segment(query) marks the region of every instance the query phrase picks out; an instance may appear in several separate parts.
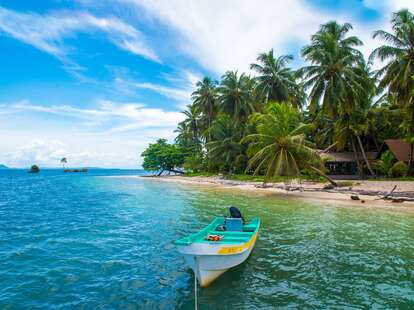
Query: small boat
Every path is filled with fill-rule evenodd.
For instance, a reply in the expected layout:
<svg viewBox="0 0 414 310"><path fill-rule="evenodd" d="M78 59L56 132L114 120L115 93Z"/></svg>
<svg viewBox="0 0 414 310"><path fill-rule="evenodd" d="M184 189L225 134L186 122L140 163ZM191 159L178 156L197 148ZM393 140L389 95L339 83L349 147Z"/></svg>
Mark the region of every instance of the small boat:
<svg viewBox="0 0 414 310"><path fill-rule="evenodd" d="M202 287L206 287L227 270L240 264L248 258L253 248L258 237L258 233L260 226L260 218L254 218L248 223L245 222L239 210L231 206L230 211L232 217L228 218L222 217L217 217L206 227L200 231L187 237L178 240L174 243L178 246L178 251L184 256L186 263L190 266L199 282Z"/></svg>
<svg viewBox="0 0 414 310"><path fill-rule="evenodd" d="M86 168L83 168L79 169L65 169L64 172L67 173L84 173L88 172L88 169Z"/></svg>

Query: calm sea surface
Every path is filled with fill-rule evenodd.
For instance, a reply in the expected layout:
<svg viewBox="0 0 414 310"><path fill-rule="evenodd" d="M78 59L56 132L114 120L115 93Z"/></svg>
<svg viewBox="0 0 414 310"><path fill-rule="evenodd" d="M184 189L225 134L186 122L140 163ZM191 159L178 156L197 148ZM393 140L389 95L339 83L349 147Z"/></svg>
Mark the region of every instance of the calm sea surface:
<svg viewBox="0 0 414 310"><path fill-rule="evenodd" d="M193 309L194 297L193 276L173 244L174 240L195 231L205 225L216 215L225 214L227 205L238 205L248 218L259 216L262 220L261 234L252 256L243 264L227 272L209 287L198 291L199 309L266 309L281 308L314 309L414 309L414 212L400 212L366 209L362 207L336 207L312 204L274 197L246 195L137 178L107 177L112 176L139 174L140 171L98 170L85 174L65 174L59 170L45 170L37 174L29 174L22 170L2 170L0 174L0 309Z"/></svg>

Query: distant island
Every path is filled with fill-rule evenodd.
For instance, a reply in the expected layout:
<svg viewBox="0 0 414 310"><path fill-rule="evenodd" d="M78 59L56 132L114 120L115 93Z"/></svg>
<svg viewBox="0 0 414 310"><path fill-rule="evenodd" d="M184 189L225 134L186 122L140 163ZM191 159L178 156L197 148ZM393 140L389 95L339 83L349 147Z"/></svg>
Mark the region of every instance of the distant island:
<svg viewBox="0 0 414 310"><path fill-rule="evenodd" d="M39 173L40 171L40 170L39 166L35 165L32 165L29 171L27 172L32 173Z"/></svg>
<svg viewBox="0 0 414 310"><path fill-rule="evenodd" d="M0 164L0 169L8 169L10 168L2 164Z"/></svg>

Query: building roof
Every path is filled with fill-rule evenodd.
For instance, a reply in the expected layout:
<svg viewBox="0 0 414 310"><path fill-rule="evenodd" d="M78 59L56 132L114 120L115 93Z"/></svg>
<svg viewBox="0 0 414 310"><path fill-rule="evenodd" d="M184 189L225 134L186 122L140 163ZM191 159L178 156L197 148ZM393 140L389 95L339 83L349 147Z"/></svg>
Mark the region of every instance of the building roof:
<svg viewBox="0 0 414 310"><path fill-rule="evenodd" d="M323 159L327 159L327 162L355 162L355 156L353 152L329 152L327 153L321 153L321 156ZM378 152L365 152L366 155L368 160L371 161L375 160L377 157ZM361 162L362 161L364 160L362 154L358 152L358 158Z"/></svg>
<svg viewBox="0 0 414 310"><path fill-rule="evenodd" d="M389 139L384 141L385 143L398 161L401 161L408 162L410 154L410 144L409 144L402 139ZM412 156L412 160L414 160L414 153Z"/></svg>

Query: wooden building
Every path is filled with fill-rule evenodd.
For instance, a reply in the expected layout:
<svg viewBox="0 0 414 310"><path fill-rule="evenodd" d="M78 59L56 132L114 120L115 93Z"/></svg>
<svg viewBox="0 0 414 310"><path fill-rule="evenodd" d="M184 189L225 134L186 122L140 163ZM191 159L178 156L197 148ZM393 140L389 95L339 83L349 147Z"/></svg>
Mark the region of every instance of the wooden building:
<svg viewBox="0 0 414 310"><path fill-rule="evenodd" d="M321 157L325 160L325 165L328 170L329 175L345 177L350 176L358 176L358 168L357 159L364 165L364 160L362 154L358 152L357 158L353 152L329 152L325 153L321 153ZM374 162L377 158L379 152L366 152L367 159L371 162Z"/></svg>
<svg viewBox="0 0 414 310"><path fill-rule="evenodd" d="M388 139L386 140L385 140L381 148L377 158L380 158L381 154L387 150L390 150L391 152L398 161L402 161L406 163L409 161L410 154L411 152L411 148L410 144L406 142L402 139ZM414 154L411 154L412 157L412 161L414 161Z"/></svg>

